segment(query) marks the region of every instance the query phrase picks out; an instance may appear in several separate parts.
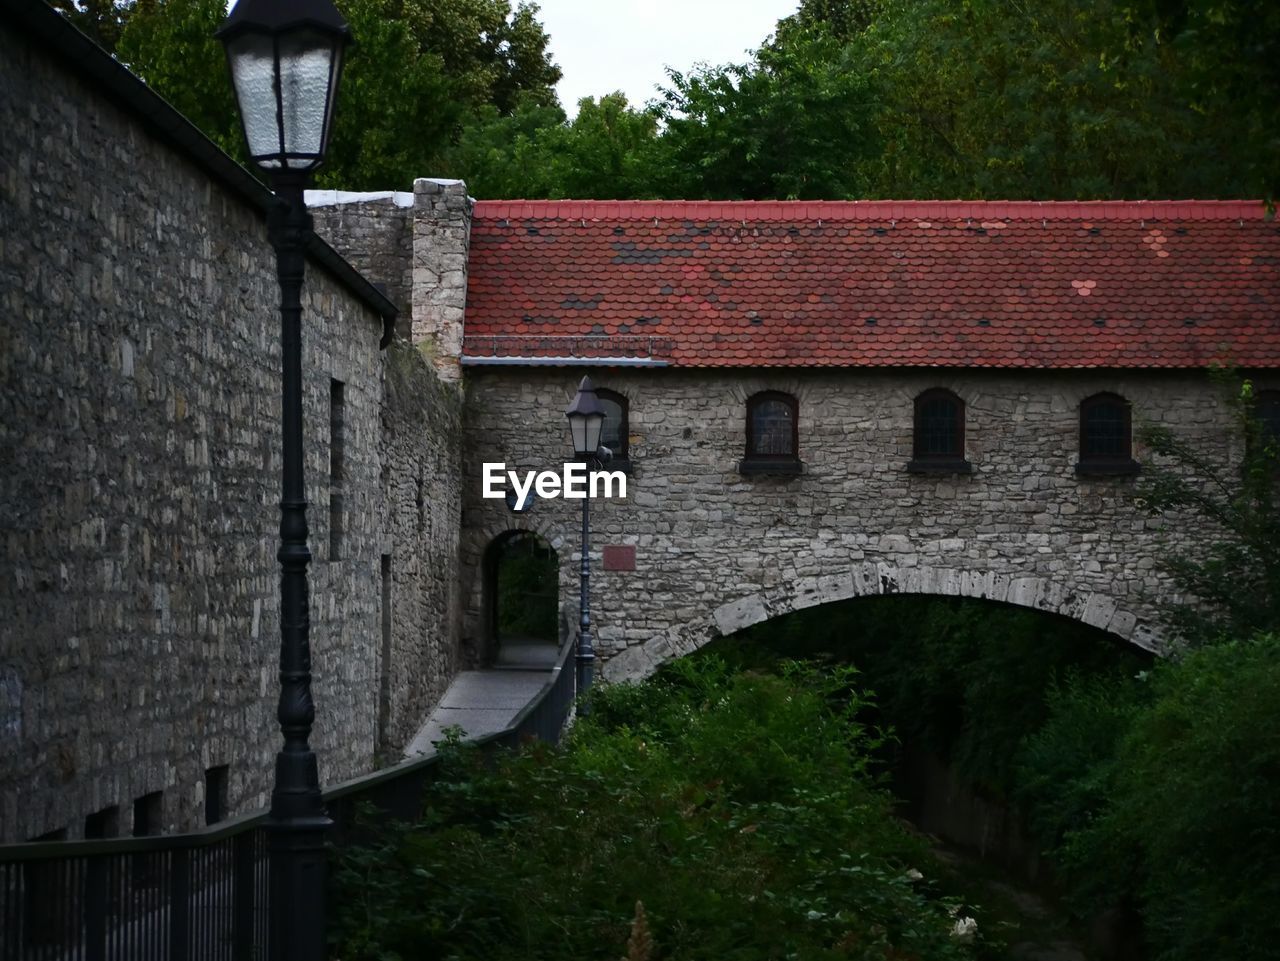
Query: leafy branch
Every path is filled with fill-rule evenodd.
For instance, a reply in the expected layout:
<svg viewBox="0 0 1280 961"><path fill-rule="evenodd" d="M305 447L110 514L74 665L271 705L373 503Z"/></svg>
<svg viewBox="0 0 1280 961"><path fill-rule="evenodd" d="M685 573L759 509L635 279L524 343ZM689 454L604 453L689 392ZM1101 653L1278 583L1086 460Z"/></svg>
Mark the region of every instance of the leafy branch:
<svg viewBox="0 0 1280 961"><path fill-rule="evenodd" d="M1225 636L1243 637L1280 628L1280 520L1275 499L1280 481L1280 444L1272 428L1257 417L1253 383L1221 370L1213 375L1224 391L1230 417L1229 442L1244 453L1237 466L1202 451L1163 425L1145 424L1139 430L1140 439L1167 464L1150 470L1135 491L1136 503L1153 516L1188 515L1206 522L1210 534L1194 554L1175 554L1164 562L1164 569L1190 598L1167 606L1167 616L1172 627L1191 644L1211 643Z"/></svg>

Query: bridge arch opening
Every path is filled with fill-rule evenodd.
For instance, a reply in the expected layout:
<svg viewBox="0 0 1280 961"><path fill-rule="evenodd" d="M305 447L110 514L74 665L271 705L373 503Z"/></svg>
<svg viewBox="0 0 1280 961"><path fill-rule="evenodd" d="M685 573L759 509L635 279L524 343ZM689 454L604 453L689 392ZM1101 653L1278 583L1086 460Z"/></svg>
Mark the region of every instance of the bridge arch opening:
<svg viewBox="0 0 1280 961"><path fill-rule="evenodd" d="M560 638L559 557L554 547L538 533L525 530L511 530L494 537L484 554L485 646L489 661L495 666L518 667L547 667L554 662Z"/></svg>
<svg viewBox="0 0 1280 961"><path fill-rule="evenodd" d="M917 593L853 597L778 614L705 644L694 657L718 656L740 669L768 671L791 659L853 665L859 671L852 684L869 694L859 720L872 730L893 731L876 750L903 816L924 831L1030 880L1038 877L1042 841L1023 817L1020 798L1033 782L1025 772L1033 767L1039 779L1046 775L1045 757L1064 763L1056 752L1105 731L1106 721L1078 712L1102 692L1134 684L1134 677L1151 666L1154 655L1121 636L1054 612L987 599Z"/></svg>
<svg viewBox="0 0 1280 961"><path fill-rule="evenodd" d="M668 660L690 654L712 641L786 614L850 600L897 596L933 596L988 601L1000 608L1030 609L1098 629L1150 654L1163 655L1168 646L1149 598L1111 595L1105 582L1079 583L1068 577L1060 580L1037 575L965 569L960 567L915 565L902 568L887 560L865 560L840 573L784 578L759 591L731 596L716 607L714 597L703 613L655 632L647 641L605 654L602 676L607 681L638 680L651 674Z"/></svg>

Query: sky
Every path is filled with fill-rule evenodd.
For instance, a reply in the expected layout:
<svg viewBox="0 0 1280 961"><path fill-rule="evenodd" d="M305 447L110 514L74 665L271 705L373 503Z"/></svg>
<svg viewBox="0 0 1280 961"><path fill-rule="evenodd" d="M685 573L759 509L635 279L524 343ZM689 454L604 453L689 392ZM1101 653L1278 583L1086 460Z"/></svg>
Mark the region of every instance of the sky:
<svg viewBox="0 0 1280 961"><path fill-rule="evenodd" d="M747 61L747 51L758 47L775 28L777 20L796 11L799 0L644 0L537 0L540 10L538 17L549 35L552 58L560 67L564 77L556 89L568 115L575 115L580 97L599 96L621 89L632 105L640 106L657 96L657 86L666 82L665 65L684 72L699 61L714 64Z"/></svg>

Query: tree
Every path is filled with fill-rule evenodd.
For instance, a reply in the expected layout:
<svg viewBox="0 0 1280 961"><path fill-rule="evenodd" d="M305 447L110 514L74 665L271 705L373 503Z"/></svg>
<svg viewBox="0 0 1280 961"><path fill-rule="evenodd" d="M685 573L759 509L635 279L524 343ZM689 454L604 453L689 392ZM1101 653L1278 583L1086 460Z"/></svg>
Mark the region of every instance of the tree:
<svg viewBox="0 0 1280 961"><path fill-rule="evenodd" d="M1126 9L1109 0L1083 6L1071 0L1046 0L1036 3L977 0L959 6L945 0L888 0L882 14L864 35L865 53L884 101L877 125L886 145L873 176L873 190L879 196L906 196L1062 199L1229 195L1244 189L1214 151L1220 144L1175 94L1176 62L1152 29L1135 27Z"/></svg>
<svg viewBox="0 0 1280 961"><path fill-rule="evenodd" d="M243 161L247 159L232 87L223 48L213 35L227 16L225 0L136 0L115 52L120 59L220 147Z"/></svg>
<svg viewBox="0 0 1280 961"><path fill-rule="evenodd" d="M664 191L658 181L661 164L658 160L657 117L653 111L631 109L623 92L615 92L596 99L589 97L580 100L576 117L551 140L549 164L554 185L551 197L630 198L652 197Z"/></svg>
<svg viewBox="0 0 1280 961"><path fill-rule="evenodd" d="M1185 512L1207 523L1211 534L1196 554L1172 556L1165 566L1179 587L1194 596L1191 600L1170 606L1168 613L1171 624L1192 643L1209 643L1224 637L1246 638L1258 633L1280 631L1280 515L1276 501L1280 464L1280 443L1254 415L1253 385L1246 379L1227 392L1227 405L1232 415L1234 438L1244 451L1238 469L1205 454L1162 425L1145 424L1140 431L1143 442L1167 464L1148 470L1135 492L1138 504L1155 516ZM1218 374L1219 381L1231 386L1230 375Z"/></svg>
<svg viewBox="0 0 1280 961"><path fill-rule="evenodd" d="M674 72L656 110L634 109L614 95L591 100L567 123L552 89L559 77L535 5L501 0L337 0L359 41L350 55L330 161L320 174L322 184L350 188L407 187L412 178L430 173L463 177L479 195L734 198L980 198L1271 197L1280 178L1280 133L1273 119L1280 93L1280 5L1254 0L971 0L805 0L747 62ZM225 147L241 150L226 71L212 33L223 11L208 0L137 0L120 40L120 57ZM101 0L49 0L107 31L124 9Z"/></svg>
<svg viewBox="0 0 1280 961"><path fill-rule="evenodd" d="M1276 121L1276 105L1280 100L1280 6L1269 0L1137 0L1130 9L1133 21L1147 23L1165 39L1177 60L1178 95L1200 121L1204 133L1217 144L1234 146L1221 159L1229 158L1249 192L1273 201L1280 186L1280 128Z"/></svg>
<svg viewBox="0 0 1280 961"><path fill-rule="evenodd" d="M65 16L79 29L108 52L114 52L130 13L134 0L48 0L49 4Z"/></svg>
<svg viewBox="0 0 1280 961"><path fill-rule="evenodd" d="M357 41L347 57L330 154L318 177L320 184L351 189L406 188L415 177L438 172L469 117L489 107L506 116L521 103L555 104L554 85L561 75L547 53L548 37L536 19L537 5L521 3L513 11L509 0L336 0ZM239 123L223 52L213 33L225 17L224 0L138 0L119 43L119 58L226 150L244 159Z"/></svg>
<svg viewBox="0 0 1280 961"><path fill-rule="evenodd" d="M880 150L874 127L874 96L855 47L843 45L825 29L791 31L788 42L760 50L755 63L698 69L688 75L671 71L671 87L665 91L662 113L666 128L662 138L668 170L662 180L679 196L715 199L786 199L849 198L860 196L864 182L859 168Z"/></svg>
<svg viewBox="0 0 1280 961"><path fill-rule="evenodd" d="M880 14L884 6L884 0L801 0L797 12L779 21L775 44L783 46L793 42L795 35L818 29L825 29L834 38L845 44L858 37Z"/></svg>
<svg viewBox="0 0 1280 961"><path fill-rule="evenodd" d="M585 97L579 103L577 116L569 122L559 107L526 102L505 117L493 107L484 108L464 129L456 148L447 156L444 170L465 180L472 195L482 197L634 199L668 194L660 178L664 165L659 158L662 149L654 111L631 108L622 92L616 92L599 98Z"/></svg>

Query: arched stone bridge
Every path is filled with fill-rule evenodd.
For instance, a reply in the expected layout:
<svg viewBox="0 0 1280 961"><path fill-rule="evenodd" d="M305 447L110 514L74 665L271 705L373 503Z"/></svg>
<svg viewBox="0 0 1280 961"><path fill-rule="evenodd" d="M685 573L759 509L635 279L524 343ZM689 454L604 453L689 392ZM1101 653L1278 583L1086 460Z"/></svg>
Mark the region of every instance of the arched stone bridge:
<svg viewBox="0 0 1280 961"><path fill-rule="evenodd" d="M1080 401L1107 389L1132 403L1135 422L1147 418L1174 427L1196 444L1229 460L1232 455L1218 396L1201 373L907 371L727 372L598 369L592 377L629 400L630 484L626 501L593 502L592 608L604 678L634 678L719 637L782 614L835 601L893 593L983 598L1072 618L1154 652L1165 645L1158 607L1177 596L1159 561L1171 551L1194 551L1194 527L1190 518L1150 519L1133 500L1133 476L1081 476L1077 472ZM464 645L475 660L492 654L492 582L486 574L485 549L509 529L536 531L559 552L561 608L570 630L576 622L580 501L543 500L521 515L480 496L481 463L498 460L521 469L558 467L567 443L563 413L581 370L473 371L468 389L467 432L479 441L466 453L463 538ZM768 388L797 398L802 473L791 477L741 474L746 399ZM913 398L935 386L952 391L966 401L968 473L920 474L906 469L912 453ZM1140 463L1150 456L1138 443L1132 452Z"/></svg>
<svg viewBox="0 0 1280 961"><path fill-rule="evenodd" d="M1133 466L1152 466L1133 429L1145 419L1173 427L1200 450L1232 463L1229 417L1204 370L1225 360L1250 374L1259 390L1280 391L1280 339L1271 333L1280 291L1274 264L1279 236L1261 204L1244 202L1121 202L1107 203L901 202L467 201L464 185L417 181L398 249L413 256L369 266L397 283L415 341L429 341L433 363L465 392L461 553L462 651L478 664L495 653L491 544L513 528L538 531L558 550L562 620L576 623L578 504L545 500L521 516L480 495L483 463L501 461L518 470L558 468L566 453L564 408L584 372L628 407L625 447L632 469L628 499L594 506L592 617L606 677L634 676L715 636L796 608L889 591L984 597L1074 617L1147 649L1161 649L1160 606L1176 596L1161 559L1198 549L1194 518L1149 519L1132 500ZM754 455L794 446L798 457L785 473L747 456L755 432ZM388 220L335 217L339 235ZM1083 444L1086 423L1094 425L1101 446Z"/></svg>

